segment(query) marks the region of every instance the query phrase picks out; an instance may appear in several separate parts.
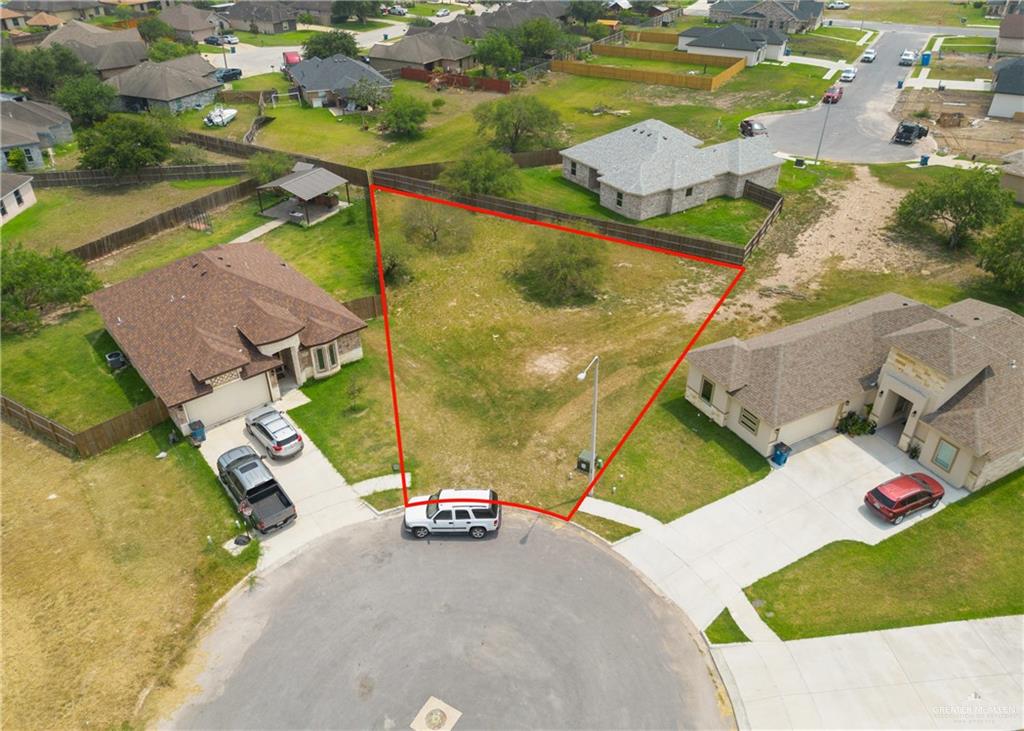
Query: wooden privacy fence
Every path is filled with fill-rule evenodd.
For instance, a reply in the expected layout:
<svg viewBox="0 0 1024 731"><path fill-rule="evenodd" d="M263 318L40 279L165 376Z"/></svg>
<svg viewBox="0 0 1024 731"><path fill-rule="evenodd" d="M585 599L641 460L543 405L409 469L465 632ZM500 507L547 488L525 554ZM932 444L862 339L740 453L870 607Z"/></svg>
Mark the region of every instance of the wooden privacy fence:
<svg viewBox="0 0 1024 731"><path fill-rule="evenodd" d="M275 92L271 89L266 90L222 90L217 95L218 101L229 103L241 103L241 102L258 104L261 100L261 95L272 96Z"/></svg>
<svg viewBox="0 0 1024 731"><path fill-rule="evenodd" d="M551 70L576 75L636 82L640 83L688 88L707 91L714 91L745 68L745 61L737 59L734 64L715 75L688 76L682 73L659 72L591 64L581 62L556 60L551 62ZM704 61L693 58L685 62L698 64ZM706 58L705 56L694 54L692 56Z"/></svg>
<svg viewBox="0 0 1024 731"><path fill-rule="evenodd" d="M354 185L366 188L369 184L369 179L365 170L305 155L245 143L195 132L185 133L183 140L212 151L236 157L248 158L259 153L283 153L297 160L310 163L327 169L344 178Z"/></svg>
<svg viewBox="0 0 1024 731"><path fill-rule="evenodd" d="M626 31L626 36L629 40L634 41L666 44L676 46L678 41L678 33L667 32L663 31Z"/></svg>
<svg viewBox="0 0 1024 731"><path fill-rule="evenodd" d="M343 305L359 318L363 320L371 320L381 316L383 311L381 303L381 299L379 295L375 294L345 302Z"/></svg>
<svg viewBox="0 0 1024 731"><path fill-rule="evenodd" d="M78 186L82 187L101 186L133 185L165 181L201 179L244 175L247 167L242 163L226 163L224 164L173 166L145 168L133 174L112 174L103 170L80 170L37 173L33 174L33 186L38 188L51 187Z"/></svg>
<svg viewBox="0 0 1024 731"><path fill-rule="evenodd" d="M743 196L755 203L769 209L769 213L758 229L750 238L744 248L743 257L745 261L759 245L769 229L780 213L783 207L784 197L776 191L748 181L744 184Z"/></svg>
<svg viewBox="0 0 1024 731"><path fill-rule="evenodd" d="M79 432L74 432L63 425L36 412L5 396L0 395L0 411L4 417L17 424L33 435L50 440L63 449L83 457L94 456L161 423L168 418L168 413L163 403L158 399L153 399L107 421Z"/></svg>
<svg viewBox="0 0 1024 731"><path fill-rule="evenodd" d="M605 235L682 253L711 259L731 264L743 264L745 248L713 240L694 237L643 227L576 215L497 197L481 195L465 196L454 194L438 184L397 174L392 171L373 171L374 183L398 190L450 200L536 221L561 224L576 227L581 226Z"/></svg>
<svg viewBox="0 0 1024 731"><path fill-rule="evenodd" d="M379 173L389 173L422 180L436 180L449 162L435 162L382 169L371 171L375 181ZM559 149L545 149L541 150L514 153L510 155L519 168L529 168L561 164L561 155Z"/></svg>
<svg viewBox="0 0 1024 731"><path fill-rule="evenodd" d="M404 79L428 83L436 79L445 85L454 87L495 92L505 94L511 93L511 83L507 80L482 77L472 77L460 74L448 73L436 74L424 69L403 67L400 71L400 76Z"/></svg>
<svg viewBox="0 0 1024 731"><path fill-rule="evenodd" d="M682 52L674 50L669 51L594 43L591 51L596 55L600 55L647 60L652 60L691 65L705 65L720 68L729 68L738 61L744 62L741 58Z"/></svg>
<svg viewBox="0 0 1024 731"><path fill-rule="evenodd" d="M160 232L186 223L212 208L219 207L251 195L258 185L254 179L248 179L239 183L226 187L165 211L140 222L106 235L69 251L73 255L84 261L90 261L101 257Z"/></svg>

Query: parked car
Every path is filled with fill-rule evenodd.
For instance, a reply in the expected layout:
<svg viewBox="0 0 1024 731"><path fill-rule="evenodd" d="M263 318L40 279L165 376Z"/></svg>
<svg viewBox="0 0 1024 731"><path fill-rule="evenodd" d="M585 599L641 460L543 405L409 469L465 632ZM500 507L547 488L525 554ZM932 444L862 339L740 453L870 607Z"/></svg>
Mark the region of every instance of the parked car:
<svg viewBox="0 0 1024 731"><path fill-rule="evenodd" d="M904 144L909 145L922 138L927 137L929 131L927 127L918 123L909 121L901 121L891 139L891 143Z"/></svg>
<svg viewBox="0 0 1024 731"><path fill-rule="evenodd" d="M854 81L857 75L857 69L853 67L848 67L842 70L839 81L844 82L850 82Z"/></svg>
<svg viewBox="0 0 1024 731"><path fill-rule="evenodd" d="M235 68L219 68L215 70L214 75L215 80L222 83L239 79L242 77L242 73L241 69Z"/></svg>
<svg viewBox="0 0 1024 731"><path fill-rule="evenodd" d="M767 135L767 129L762 123L748 119L740 122L739 129L740 132L743 137L753 137L763 135Z"/></svg>
<svg viewBox="0 0 1024 731"><path fill-rule="evenodd" d="M265 406L249 412L245 417L246 431L262 445L270 459L281 459L297 455L303 451L304 443L301 436L291 422L280 412L271 406Z"/></svg>
<svg viewBox="0 0 1024 731"><path fill-rule="evenodd" d="M483 538L487 533L498 531L501 521L501 506L497 503L498 497L494 490L472 489L444 489L426 497L413 498L409 503L422 503L405 507L403 528L417 538L423 538L433 534L446 534L467 533L475 539Z"/></svg>
<svg viewBox="0 0 1024 731"><path fill-rule="evenodd" d="M877 56L877 51L873 48L868 48L863 54L861 58L861 62L873 63Z"/></svg>
<svg viewBox="0 0 1024 731"><path fill-rule="evenodd" d="M850 8L850 4L842 0L836 0L832 2L829 2L826 6L827 9L840 10L845 10Z"/></svg>
<svg viewBox="0 0 1024 731"><path fill-rule="evenodd" d="M220 36L212 35L205 38L203 42L209 45L218 46L222 44L222 40Z"/></svg>
<svg viewBox="0 0 1024 731"><path fill-rule="evenodd" d="M225 34L220 37L223 44L232 45L238 44L240 42L237 36L230 34Z"/></svg>
<svg viewBox="0 0 1024 731"><path fill-rule="evenodd" d="M389 15L403 16L407 15L408 11L405 7L399 6L392 6L388 11Z"/></svg>
<svg viewBox="0 0 1024 731"><path fill-rule="evenodd" d="M899 66L913 66L916 61L917 56L917 52L907 49L905 49L901 54L899 61Z"/></svg>
<svg viewBox="0 0 1024 731"><path fill-rule="evenodd" d="M446 8L443 8L438 10L435 14L436 17L448 17L450 14L450 10Z"/></svg>
<svg viewBox="0 0 1024 731"><path fill-rule="evenodd" d="M259 531L264 534L283 527L297 518L297 512L292 502L256 452L250 446L240 446L223 453L217 460L218 479L240 513Z"/></svg>
<svg viewBox="0 0 1024 731"><path fill-rule="evenodd" d="M896 525L902 523L906 516L920 509L937 507L944 495L944 489L938 481L923 473L914 473L901 475L877 486L866 494L864 500L867 506L878 513L886 520Z"/></svg>
<svg viewBox="0 0 1024 731"><path fill-rule="evenodd" d="M843 88L839 86L833 85L827 89L823 96L822 101L823 103L832 104L838 103L841 99L843 95Z"/></svg>

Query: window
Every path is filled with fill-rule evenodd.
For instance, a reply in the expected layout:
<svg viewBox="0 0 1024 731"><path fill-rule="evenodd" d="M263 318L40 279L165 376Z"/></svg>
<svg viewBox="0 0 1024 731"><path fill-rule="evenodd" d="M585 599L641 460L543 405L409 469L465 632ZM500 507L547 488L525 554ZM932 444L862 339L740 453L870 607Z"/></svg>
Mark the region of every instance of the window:
<svg viewBox="0 0 1024 731"><path fill-rule="evenodd" d="M0 215L5 216L7 215L7 211L6 206L1 200L0 203Z"/></svg>
<svg viewBox="0 0 1024 731"><path fill-rule="evenodd" d="M336 344L332 342L325 345L314 348L313 352L313 356L315 360L315 371L319 372L323 372L335 369L338 365L338 357Z"/></svg>
<svg viewBox="0 0 1024 731"><path fill-rule="evenodd" d="M436 521L448 521L452 520L452 510L440 510L436 515L434 519Z"/></svg>
<svg viewBox="0 0 1024 731"><path fill-rule="evenodd" d="M571 161L570 164L570 173L573 177L577 175L577 164L575 161Z"/></svg>
<svg viewBox="0 0 1024 731"><path fill-rule="evenodd" d="M470 520L470 514L469 510L458 509L454 511L456 520Z"/></svg>
<svg viewBox="0 0 1024 731"><path fill-rule="evenodd" d="M951 468L956 459L958 452L958 448L941 438L937 445L932 458L933 463L948 472Z"/></svg>
<svg viewBox="0 0 1024 731"><path fill-rule="evenodd" d="M16 202L19 207L23 205L24 203L23 197L20 190L14 190L14 197Z"/></svg>
<svg viewBox="0 0 1024 731"><path fill-rule="evenodd" d="M759 426L759 418L744 408L740 411L739 423L753 434L757 433Z"/></svg>
<svg viewBox="0 0 1024 731"><path fill-rule="evenodd" d="M336 343L331 342L327 348L329 361L332 368L338 366L338 359L336 347Z"/></svg>
<svg viewBox="0 0 1024 731"><path fill-rule="evenodd" d="M618 207L622 207L623 203L623 193L621 192L616 192L616 206Z"/></svg>
<svg viewBox="0 0 1024 731"><path fill-rule="evenodd" d="M316 360L316 370L321 371L326 370L325 354L323 348L315 348L314 353Z"/></svg>
<svg viewBox="0 0 1024 731"><path fill-rule="evenodd" d="M691 197L693 193L693 187L688 187L685 191L685 197Z"/></svg>
<svg viewBox="0 0 1024 731"><path fill-rule="evenodd" d="M703 377L701 384L700 395L702 400L710 404L713 398L714 390L714 383Z"/></svg>
<svg viewBox="0 0 1024 731"><path fill-rule="evenodd" d="M496 506L488 506L486 507L478 507L473 509L474 516L478 519L493 519L497 517L497 511Z"/></svg>
<svg viewBox="0 0 1024 731"><path fill-rule="evenodd" d="M25 156L27 162L33 162L34 160L33 156L33 152L31 148L25 148L23 149Z"/></svg>

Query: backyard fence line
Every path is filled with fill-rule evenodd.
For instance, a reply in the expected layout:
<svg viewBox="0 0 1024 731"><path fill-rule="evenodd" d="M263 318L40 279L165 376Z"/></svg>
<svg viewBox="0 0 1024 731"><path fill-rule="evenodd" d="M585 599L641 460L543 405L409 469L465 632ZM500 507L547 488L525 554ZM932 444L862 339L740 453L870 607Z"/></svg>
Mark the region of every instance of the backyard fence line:
<svg viewBox="0 0 1024 731"><path fill-rule="evenodd" d="M343 305L359 318L365 321L375 319L383 314L383 310L380 295L374 294L344 302Z"/></svg>
<svg viewBox="0 0 1024 731"><path fill-rule="evenodd" d="M746 260L760 244L762 240L781 212L785 198L776 191L746 180L742 196L757 204L770 209L768 215L744 247L743 259Z"/></svg>
<svg viewBox="0 0 1024 731"><path fill-rule="evenodd" d="M223 90L219 92L216 97L218 101L226 103L260 103L262 95L272 96L274 90L269 89L267 90Z"/></svg>
<svg viewBox="0 0 1024 731"><path fill-rule="evenodd" d="M653 60L690 65L703 65L727 69L731 67L738 61L743 61L736 57L720 56L705 54L680 52L675 50L669 51L623 46L606 45L594 43L593 54L647 60Z"/></svg>
<svg viewBox="0 0 1024 731"><path fill-rule="evenodd" d="M690 59L678 59L684 63L700 64L713 57L717 60L716 66L720 66L722 60L733 61L731 66L712 76L692 76L680 73L661 72L597 65L574 61L554 60L551 66L552 70L576 75L636 82L648 84L681 87L709 91L717 90L721 85L741 71L745 66L745 60L722 57L714 57L697 54L687 54ZM618 49L622 50L644 50L642 49Z"/></svg>
<svg viewBox="0 0 1024 731"><path fill-rule="evenodd" d="M0 412L6 419L19 425L33 437L42 438L73 454L83 457L94 456L158 425L168 418L168 412L162 401L155 398L113 418L76 433L64 425L39 414L7 396L0 394Z"/></svg>
<svg viewBox="0 0 1024 731"><path fill-rule="evenodd" d="M401 78L416 81L428 83L437 79L442 83L449 86L507 94L511 92L511 83L507 80L482 77L472 77L460 74L448 73L436 74L424 69L404 67L400 71Z"/></svg>
<svg viewBox="0 0 1024 731"><path fill-rule="evenodd" d="M189 132L184 135L183 140L212 151L237 157L248 158L259 153L283 153L296 160L310 163L329 170L341 176L356 186L365 187L369 186L369 179L366 170L301 154L245 143L195 132Z"/></svg>
<svg viewBox="0 0 1024 731"><path fill-rule="evenodd" d="M659 230L576 215L507 199L483 195L458 195L435 183L402 175L390 171L376 170L373 175L374 183L401 191L431 196L535 221L585 227L601 234L672 251L720 261L731 264L743 264L746 249L728 243L677 234Z"/></svg>
<svg viewBox="0 0 1024 731"><path fill-rule="evenodd" d="M373 177L382 172L428 181L436 180L450 161L444 161L386 168L372 171ZM541 150L512 153L510 156L519 168L529 168L561 164L561 155L558 149L549 148Z"/></svg>
<svg viewBox="0 0 1024 731"><path fill-rule="evenodd" d="M131 174L113 174L104 170L53 171L33 174L33 186L38 188L75 186L79 187L133 185L167 181L204 179L242 175L246 173L246 166L241 163L224 163L219 164L173 166L145 168Z"/></svg>
<svg viewBox="0 0 1024 731"><path fill-rule="evenodd" d="M678 41L678 34L669 32L653 31L626 31L627 39L634 41L647 42L665 44L676 46Z"/></svg>
<svg viewBox="0 0 1024 731"><path fill-rule="evenodd" d="M247 179L235 184L223 188L162 212L140 222L116 231L70 250L68 253L84 261L92 261L158 233L184 224L200 216L212 208L219 207L251 195L258 185L254 179Z"/></svg>

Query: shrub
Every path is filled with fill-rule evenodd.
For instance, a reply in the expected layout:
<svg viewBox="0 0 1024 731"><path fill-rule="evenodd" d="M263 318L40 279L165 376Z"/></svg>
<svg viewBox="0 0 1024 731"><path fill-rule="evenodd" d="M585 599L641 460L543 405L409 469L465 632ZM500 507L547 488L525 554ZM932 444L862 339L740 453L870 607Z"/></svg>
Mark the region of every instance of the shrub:
<svg viewBox="0 0 1024 731"><path fill-rule="evenodd" d="M174 148L169 159L170 164L175 165L199 165L208 163L208 158L205 151L193 144L183 144Z"/></svg>
<svg viewBox="0 0 1024 731"><path fill-rule="evenodd" d="M517 191L521 186L519 171L510 155L498 151L491 148L482 148L475 151L468 156L447 166L437 182L454 192L465 195L479 194L508 197Z"/></svg>
<svg viewBox="0 0 1024 731"><path fill-rule="evenodd" d="M76 257L55 248L48 256L19 245L5 246L0 252L0 288L3 297L0 303L3 313L0 329L4 334L32 332L40 326L42 315L58 307L76 304L87 294L101 287L98 278Z"/></svg>
<svg viewBox="0 0 1024 731"><path fill-rule="evenodd" d="M249 175L261 184L265 184L290 172L294 164L292 158L283 152L267 152L265 153L258 153L249 158L246 164Z"/></svg>
<svg viewBox="0 0 1024 731"><path fill-rule="evenodd" d="M851 411L843 415L840 419L836 427L836 431L841 434L847 434L851 436L858 436L875 433L876 425L866 417Z"/></svg>
<svg viewBox="0 0 1024 731"><path fill-rule="evenodd" d="M446 100L440 97L435 97L431 102L431 107L436 111L438 111L445 106Z"/></svg>
<svg viewBox="0 0 1024 731"><path fill-rule="evenodd" d="M172 150L166 131L149 117L141 116L116 115L78 134L79 146L82 152L79 167L83 169L102 169L114 173L131 173L145 167L158 166L171 155Z"/></svg>
<svg viewBox="0 0 1024 731"><path fill-rule="evenodd" d="M382 250L381 261L385 286L399 286L412 281L413 275L407 263L404 250L390 246L386 249ZM379 280L377 264L375 260L368 272L368 279L371 284L379 289Z"/></svg>
<svg viewBox="0 0 1024 731"><path fill-rule="evenodd" d="M516 277L528 298L549 306L560 306L586 304L594 301L603 282L607 265L604 251L596 240L576 235L563 234L540 240L522 261Z"/></svg>
<svg viewBox="0 0 1024 731"><path fill-rule="evenodd" d="M473 221L469 213L461 209L439 203L411 200L406 205L402 213L403 234L408 242L441 254L450 255L468 251L472 246Z"/></svg>
<svg viewBox="0 0 1024 731"><path fill-rule="evenodd" d="M28 168L28 164L26 156L24 152L21 148L14 148L8 153L7 158L8 168L13 172L25 172Z"/></svg>
<svg viewBox="0 0 1024 731"><path fill-rule="evenodd" d="M1015 210L1006 220L979 243L978 250L980 267L991 274L1003 289L1010 293L1024 297L1024 213Z"/></svg>
<svg viewBox="0 0 1024 731"><path fill-rule="evenodd" d="M411 138L419 136L426 120L429 108L426 102L411 96L400 94L394 94L384 108L381 118L381 125L385 131L396 137Z"/></svg>

